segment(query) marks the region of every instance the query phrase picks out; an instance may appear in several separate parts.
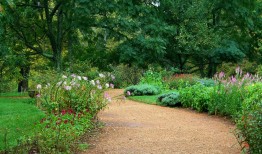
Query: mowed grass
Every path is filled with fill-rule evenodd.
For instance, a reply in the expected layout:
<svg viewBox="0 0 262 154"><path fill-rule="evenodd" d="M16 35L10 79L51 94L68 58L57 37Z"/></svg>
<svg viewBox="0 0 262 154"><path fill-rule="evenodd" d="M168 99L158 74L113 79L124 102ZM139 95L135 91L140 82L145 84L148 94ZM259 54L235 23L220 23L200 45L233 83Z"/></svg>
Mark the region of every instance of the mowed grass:
<svg viewBox="0 0 262 154"><path fill-rule="evenodd" d="M12 93L14 94L8 94L0 96L0 151L17 145L17 140L23 136L29 136L33 135L33 130L35 122L39 122L44 116L44 113L38 109L35 105L31 104L30 105L30 101L34 101L33 100L27 97L18 97L22 94L18 94ZM11 96L15 96L16 97L11 97Z"/></svg>
<svg viewBox="0 0 262 154"><path fill-rule="evenodd" d="M144 103L149 104L156 104L157 99L160 95L171 92L178 92L175 90L169 90L171 91L166 91L161 93L161 94L156 95L152 95L136 96L132 96L128 97L128 99Z"/></svg>

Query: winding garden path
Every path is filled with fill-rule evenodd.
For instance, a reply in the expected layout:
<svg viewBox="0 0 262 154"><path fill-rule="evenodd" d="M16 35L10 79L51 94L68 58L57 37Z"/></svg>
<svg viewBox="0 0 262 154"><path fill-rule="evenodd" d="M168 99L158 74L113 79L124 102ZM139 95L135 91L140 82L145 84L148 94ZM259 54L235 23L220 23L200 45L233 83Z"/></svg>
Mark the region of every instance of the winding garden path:
<svg viewBox="0 0 262 154"><path fill-rule="evenodd" d="M154 105L149 105L128 100L124 101L114 99L105 110L99 114L99 119L106 124L99 135L91 138L90 148L82 154L100 154L104 153L115 154L240 154L240 147L232 131L234 130L234 125L224 118L214 116L210 116L204 113L198 113L188 109L162 107ZM124 91L115 89L110 91L109 92L111 96L115 96L119 95Z"/></svg>

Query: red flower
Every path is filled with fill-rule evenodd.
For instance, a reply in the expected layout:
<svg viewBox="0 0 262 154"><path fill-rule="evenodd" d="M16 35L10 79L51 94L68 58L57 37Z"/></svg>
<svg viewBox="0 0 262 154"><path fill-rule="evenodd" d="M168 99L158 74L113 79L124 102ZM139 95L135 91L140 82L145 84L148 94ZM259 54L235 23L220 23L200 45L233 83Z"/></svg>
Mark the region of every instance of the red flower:
<svg viewBox="0 0 262 154"><path fill-rule="evenodd" d="M63 115L64 115L68 112L66 110L62 110L61 113Z"/></svg>
<svg viewBox="0 0 262 154"><path fill-rule="evenodd" d="M64 124L67 124L68 122L68 120L64 120Z"/></svg>

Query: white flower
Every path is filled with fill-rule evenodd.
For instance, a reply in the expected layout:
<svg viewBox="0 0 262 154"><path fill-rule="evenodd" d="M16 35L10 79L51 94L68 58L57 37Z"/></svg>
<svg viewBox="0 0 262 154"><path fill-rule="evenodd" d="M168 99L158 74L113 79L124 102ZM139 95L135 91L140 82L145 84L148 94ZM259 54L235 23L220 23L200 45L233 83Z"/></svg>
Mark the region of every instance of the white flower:
<svg viewBox="0 0 262 154"><path fill-rule="evenodd" d="M100 72L99 77L104 78L105 76L105 75L101 73Z"/></svg>
<svg viewBox="0 0 262 154"><path fill-rule="evenodd" d="M110 83L110 86L113 90L114 88L114 84Z"/></svg>
<svg viewBox="0 0 262 154"><path fill-rule="evenodd" d="M60 86L61 86L62 82L61 80L60 82L59 82L55 85Z"/></svg>
<svg viewBox="0 0 262 154"><path fill-rule="evenodd" d="M105 85L106 88L109 88L109 84L107 82Z"/></svg>
<svg viewBox="0 0 262 154"><path fill-rule="evenodd" d="M113 75L111 75L112 80L115 80L115 76Z"/></svg>
<svg viewBox="0 0 262 154"><path fill-rule="evenodd" d="M103 88L101 87L103 86L99 85L96 87L101 90Z"/></svg>
<svg viewBox="0 0 262 154"><path fill-rule="evenodd" d="M68 91L72 89L72 87L70 86L64 86L64 89Z"/></svg>
<svg viewBox="0 0 262 154"><path fill-rule="evenodd" d="M65 81L62 83L65 85L68 83Z"/></svg>
<svg viewBox="0 0 262 154"><path fill-rule="evenodd" d="M84 76L83 78L82 76L83 80L88 80L88 78Z"/></svg>
<svg viewBox="0 0 262 154"><path fill-rule="evenodd" d="M77 76L78 80L82 80L81 76Z"/></svg>
<svg viewBox="0 0 262 154"><path fill-rule="evenodd" d="M75 78L77 76L74 74L72 74L71 77Z"/></svg>
<svg viewBox="0 0 262 154"><path fill-rule="evenodd" d="M95 81L97 82L95 83L100 84L100 81L98 80Z"/></svg>
<svg viewBox="0 0 262 154"><path fill-rule="evenodd" d="M63 76L62 74L62 78L65 79L68 77L64 75Z"/></svg>
<svg viewBox="0 0 262 154"><path fill-rule="evenodd" d="M35 87L39 90L42 88L41 84L39 84Z"/></svg>
<svg viewBox="0 0 262 154"><path fill-rule="evenodd" d="M94 86L95 86L95 82L96 81L92 80L89 82Z"/></svg>

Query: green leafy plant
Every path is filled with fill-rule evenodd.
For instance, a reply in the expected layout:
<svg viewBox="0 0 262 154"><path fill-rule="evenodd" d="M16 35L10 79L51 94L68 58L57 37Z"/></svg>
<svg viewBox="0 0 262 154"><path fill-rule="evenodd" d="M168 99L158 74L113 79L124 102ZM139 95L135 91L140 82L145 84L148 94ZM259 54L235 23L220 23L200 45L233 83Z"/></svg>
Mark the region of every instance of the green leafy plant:
<svg viewBox="0 0 262 154"><path fill-rule="evenodd" d="M163 94L158 97L157 99L157 103L158 105L167 106L180 106L181 104L179 98L179 93L177 92L172 92L164 94Z"/></svg>
<svg viewBox="0 0 262 154"><path fill-rule="evenodd" d="M180 100L182 104L182 106L187 107L191 107L192 109L196 109L198 112L207 111L208 107L208 102L209 102L211 98L210 97L210 93L212 92L213 88L211 87L207 87L201 84L197 84L190 87L186 87L179 90L180 98Z"/></svg>
<svg viewBox="0 0 262 154"><path fill-rule="evenodd" d="M262 83L258 83L250 85L246 88L248 95L247 93L247 98L243 101L242 110L240 113L239 118L237 121L237 129L239 130L237 134L238 138L239 139L241 144L244 151L248 151L250 153L262 153L262 100L262 94L261 96L262 90Z"/></svg>
<svg viewBox="0 0 262 154"><path fill-rule="evenodd" d="M143 84L139 85L135 85L127 87L124 91L124 94L127 96L135 96L150 95L155 95L160 93L160 88L157 87L153 85L146 84Z"/></svg>

